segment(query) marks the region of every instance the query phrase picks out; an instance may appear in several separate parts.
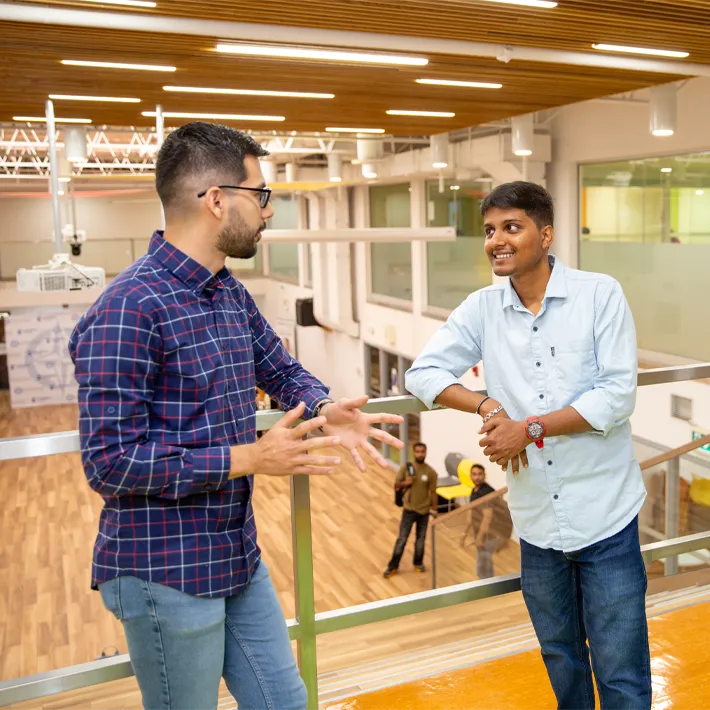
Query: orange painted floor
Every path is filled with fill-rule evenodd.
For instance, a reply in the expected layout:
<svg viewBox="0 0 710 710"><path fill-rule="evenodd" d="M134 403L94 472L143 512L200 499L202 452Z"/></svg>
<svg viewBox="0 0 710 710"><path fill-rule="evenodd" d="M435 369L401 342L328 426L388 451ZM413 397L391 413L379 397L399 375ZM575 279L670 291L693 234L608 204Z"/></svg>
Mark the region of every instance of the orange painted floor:
<svg viewBox="0 0 710 710"><path fill-rule="evenodd" d="M416 682L392 687L323 706L328 710L548 710L557 706L549 685L539 649L478 665L470 668L427 678ZM707 639L710 626L710 602L669 613L649 620L654 698L653 710L697 710L710 707L710 646Z"/></svg>

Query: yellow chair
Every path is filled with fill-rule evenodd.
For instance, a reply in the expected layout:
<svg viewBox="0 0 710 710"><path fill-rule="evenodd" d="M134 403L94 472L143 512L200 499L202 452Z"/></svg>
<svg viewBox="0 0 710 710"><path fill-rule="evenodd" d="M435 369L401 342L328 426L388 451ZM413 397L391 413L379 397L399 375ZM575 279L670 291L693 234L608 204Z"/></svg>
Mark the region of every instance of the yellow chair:
<svg viewBox="0 0 710 710"><path fill-rule="evenodd" d="M464 459L459 462L457 469L457 475L460 483L458 485L442 487L437 487L436 491L437 495L448 501L450 511L452 501L460 497L468 498L474 488L470 473L471 469L475 462L467 459Z"/></svg>

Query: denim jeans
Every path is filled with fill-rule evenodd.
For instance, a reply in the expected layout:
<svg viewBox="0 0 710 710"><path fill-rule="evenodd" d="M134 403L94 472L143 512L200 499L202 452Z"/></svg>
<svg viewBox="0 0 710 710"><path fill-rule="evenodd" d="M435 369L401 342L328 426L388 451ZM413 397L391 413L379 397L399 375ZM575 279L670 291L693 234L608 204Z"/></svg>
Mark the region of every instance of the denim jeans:
<svg viewBox="0 0 710 710"><path fill-rule="evenodd" d="M613 536L576 552L566 553L550 549L540 549L521 539L521 576L523 595L542 649L542 655L559 707L571 710L587 710L595 707L592 667L603 709L645 710L651 707L651 677L648 632L645 608L646 574L639 543L637 517L625 529Z"/></svg>
<svg viewBox="0 0 710 710"><path fill-rule="evenodd" d="M400 527L399 534L394 547L393 555L388 565L388 569L398 569L412 526L416 524L416 536L413 565L417 566L423 565L424 554L425 550L425 541L429 518L429 514L422 514L409 510L404 509L403 512Z"/></svg>
<svg viewBox="0 0 710 710"><path fill-rule="evenodd" d="M494 576L493 554L501 547L505 541L497 537L490 537L481 548L477 548L476 553L476 574L479 579L489 578Z"/></svg>
<svg viewBox="0 0 710 710"><path fill-rule="evenodd" d="M224 598L209 598L192 596L170 587L129 576L119 577L100 585L100 592L105 606L122 622L127 640L129 653L146 709L212 710L217 708L219 683L222 676L241 710L304 710L307 705L306 691L294 659L284 617L266 566L262 560L247 588L235 596Z"/></svg>

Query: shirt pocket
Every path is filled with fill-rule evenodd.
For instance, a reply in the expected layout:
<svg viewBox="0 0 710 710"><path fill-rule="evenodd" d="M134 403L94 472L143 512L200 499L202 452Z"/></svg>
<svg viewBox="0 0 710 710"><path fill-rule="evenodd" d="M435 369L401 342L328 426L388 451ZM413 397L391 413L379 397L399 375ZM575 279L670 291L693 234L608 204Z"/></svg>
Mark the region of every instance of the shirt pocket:
<svg viewBox="0 0 710 710"><path fill-rule="evenodd" d="M557 393L561 401L560 408L568 406L574 402L581 394L592 389L597 373L597 368L593 338L573 338L561 341L551 348L557 389Z"/></svg>

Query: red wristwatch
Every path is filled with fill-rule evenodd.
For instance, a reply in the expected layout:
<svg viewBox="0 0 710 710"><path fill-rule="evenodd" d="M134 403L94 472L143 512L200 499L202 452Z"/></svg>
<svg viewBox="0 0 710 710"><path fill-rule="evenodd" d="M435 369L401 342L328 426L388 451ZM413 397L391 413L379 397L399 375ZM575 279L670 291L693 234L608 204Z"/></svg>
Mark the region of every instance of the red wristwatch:
<svg viewBox="0 0 710 710"><path fill-rule="evenodd" d="M538 449L542 449L544 445L544 436L546 432L545 426L538 417L534 416L526 419L525 426L526 435L530 440L534 442Z"/></svg>

